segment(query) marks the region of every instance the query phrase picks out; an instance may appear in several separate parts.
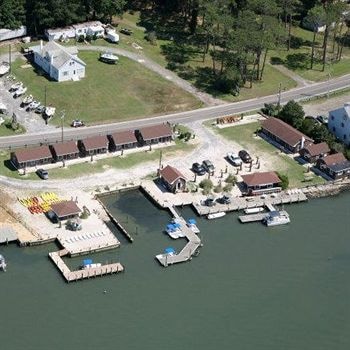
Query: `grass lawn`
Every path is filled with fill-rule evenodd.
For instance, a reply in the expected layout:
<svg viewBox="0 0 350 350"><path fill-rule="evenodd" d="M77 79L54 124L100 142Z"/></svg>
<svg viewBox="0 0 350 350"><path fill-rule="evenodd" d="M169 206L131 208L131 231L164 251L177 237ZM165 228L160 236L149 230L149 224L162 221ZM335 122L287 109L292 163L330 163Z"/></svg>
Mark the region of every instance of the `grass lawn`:
<svg viewBox="0 0 350 350"><path fill-rule="evenodd" d="M78 82L59 82L49 81L46 77L38 75L32 66L27 65L23 66L23 60L15 60L13 67L13 74L28 87L28 92L32 94L43 104L45 85L47 89L47 104L51 104L57 108L58 113L64 109L66 113L66 125L76 118L83 119L88 125L104 122L114 122L161 114L198 108L201 106L201 102L172 83L134 61L121 56L118 65L109 65L98 61L99 53L95 52L80 52L79 57L86 62L86 77ZM58 125L60 121L59 117L53 118L52 123Z"/></svg>
<svg viewBox="0 0 350 350"><path fill-rule="evenodd" d="M259 156L259 157L263 163L266 158L272 166L271 170L277 171L288 176L289 180L289 185L291 188L322 183L326 182L320 177L315 175L312 181L305 182L305 168L297 163L297 162L285 154L280 152L278 149L266 141L258 137L254 137L254 133L259 127L258 121L253 123L219 129L215 128L216 132L229 140L237 142L244 148L251 152L255 156Z"/></svg>
<svg viewBox="0 0 350 350"><path fill-rule="evenodd" d="M5 136L11 136L25 133L25 128L22 126L20 126L18 130L15 131L10 128L8 128L4 123L0 125L0 137Z"/></svg>
<svg viewBox="0 0 350 350"><path fill-rule="evenodd" d="M68 166L67 168L58 168L49 170L49 175L50 179L67 179L82 176L89 174L100 173L109 169L127 169L142 163L159 159L160 151L162 150L163 158L186 153L192 150L195 146L176 139L176 144L165 148L151 151L134 153L120 157L116 157L99 160L93 163L89 162ZM28 174L24 177L19 175L17 171L11 170L8 166L9 152L4 151L0 151L0 175L25 180L36 180L41 181L35 173Z"/></svg>

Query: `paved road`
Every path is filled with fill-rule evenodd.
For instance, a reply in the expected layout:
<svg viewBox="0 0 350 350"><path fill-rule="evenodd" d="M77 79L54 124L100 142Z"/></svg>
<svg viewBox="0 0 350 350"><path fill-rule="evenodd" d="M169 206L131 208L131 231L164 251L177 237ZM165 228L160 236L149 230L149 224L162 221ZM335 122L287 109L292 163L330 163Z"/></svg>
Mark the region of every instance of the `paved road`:
<svg viewBox="0 0 350 350"><path fill-rule="evenodd" d="M131 129L168 121L174 123L185 123L216 118L221 116L246 112L256 110L262 107L266 103L270 103L277 102L277 94L264 97L233 103L203 108L195 110L162 116L136 120L76 129L66 129L64 133L64 140L75 140L83 137L109 133L120 130ZM280 102L284 103L292 99L297 100L307 99L313 96L340 89L350 86L350 74L332 80L290 90L282 93ZM0 148L21 147L28 145L35 145L41 143L52 143L61 141L61 134L60 130L43 133L27 134L0 138Z"/></svg>

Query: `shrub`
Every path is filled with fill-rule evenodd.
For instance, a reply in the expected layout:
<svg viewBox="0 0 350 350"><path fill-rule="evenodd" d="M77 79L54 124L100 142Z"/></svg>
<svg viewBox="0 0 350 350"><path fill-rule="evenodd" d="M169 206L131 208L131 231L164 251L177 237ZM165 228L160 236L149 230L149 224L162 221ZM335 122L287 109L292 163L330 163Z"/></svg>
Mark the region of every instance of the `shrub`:
<svg viewBox="0 0 350 350"><path fill-rule="evenodd" d="M77 39L78 42L84 42L85 38L84 35L79 35Z"/></svg>
<svg viewBox="0 0 350 350"><path fill-rule="evenodd" d="M86 35L85 39L87 42L91 42L93 38L93 36L91 35Z"/></svg>
<svg viewBox="0 0 350 350"><path fill-rule="evenodd" d="M205 179L201 181L199 185L203 190L209 190L209 193L210 191L213 187L213 182L209 179Z"/></svg>
<svg viewBox="0 0 350 350"><path fill-rule="evenodd" d="M234 185L237 181L237 179L235 175L231 174L229 174L225 180L226 183L229 184Z"/></svg>
<svg viewBox="0 0 350 350"><path fill-rule="evenodd" d="M155 31L152 31L147 33L145 39L151 43L149 44L156 46L157 44L157 36Z"/></svg>
<svg viewBox="0 0 350 350"><path fill-rule="evenodd" d="M288 176L280 173L277 173L277 174L281 181L281 185L282 189L283 190L287 189L289 185L289 180Z"/></svg>
<svg viewBox="0 0 350 350"><path fill-rule="evenodd" d="M233 184L232 183L228 183L223 187L223 191L226 192L231 192L233 188Z"/></svg>
<svg viewBox="0 0 350 350"><path fill-rule="evenodd" d="M223 189L221 185L217 185L216 187L215 185L214 192L217 193L221 193Z"/></svg>

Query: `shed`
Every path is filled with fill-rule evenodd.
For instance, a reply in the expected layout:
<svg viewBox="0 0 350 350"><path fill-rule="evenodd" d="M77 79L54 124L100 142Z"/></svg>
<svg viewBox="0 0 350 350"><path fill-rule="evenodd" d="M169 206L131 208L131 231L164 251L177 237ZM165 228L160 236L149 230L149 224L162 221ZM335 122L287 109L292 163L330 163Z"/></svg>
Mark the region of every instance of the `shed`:
<svg viewBox="0 0 350 350"><path fill-rule="evenodd" d="M81 213L81 210L74 201L63 201L61 202L55 203L51 205L52 211L54 213L58 220L66 220L75 217Z"/></svg>
<svg viewBox="0 0 350 350"><path fill-rule="evenodd" d="M80 151L83 156L90 156L98 154L103 154L107 152L108 148L108 140L107 136L103 135L104 136L97 136L91 137L81 140L78 141L78 147Z"/></svg>
<svg viewBox="0 0 350 350"><path fill-rule="evenodd" d="M178 192L183 191L186 189L186 179L184 175L177 169L169 165L167 165L167 166L160 170L159 173L159 177L168 190L174 193Z"/></svg>
<svg viewBox="0 0 350 350"><path fill-rule="evenodd" d="M108 136L110 141L110 147L109 147L111 151L115 151L124 149L128 149L136 147L138 144L137 139L135 135L135 131L133 130L128 130L124 131L116 132Z"/></svg>
<svg viewBox="0 0 350 350"><path fill-rule="evenodd" d="M79 150L75 141L67 141L69 142L58 143L51 146L50 147L53 157L55 161L60 161L74 159L79 157Z"/></svg>
<svg viewBox="0 0 350 350"><path fill-rule="evenodd" d="M40 147L22 149L11 153L11 157L10 159L12 163L16 169L22 169L28 167L33 167L38 165L42 165L50 163L54 160L48 146L38 146Z"/></svg>
<svg viewBox="0 0 350 350"><path fill-rule="evenodd" d="M173 133L171 125L167 124L158 124L151 126L142 128L136 131L136 135L140 145L148 145L171 141L173 136Z"/></svg>
<svg viewBox="0 0 350 350"><path fill-rule="evenodd" d="M317 161L317 159L322 158L329 155L330 151L330 149L327 143L325 142L320 142L322 143L314 144L310 144L300 150L300 156L308 162L313 163Z"/></svg>
<svg viewBox="0 0 350 350"><path fill-rule="evenodd" d="M242 192L246 195L257 195L270 193L277 192L281 191L281 180L275 172L260 172L241 176L243 181L242 186Z"/></svg>

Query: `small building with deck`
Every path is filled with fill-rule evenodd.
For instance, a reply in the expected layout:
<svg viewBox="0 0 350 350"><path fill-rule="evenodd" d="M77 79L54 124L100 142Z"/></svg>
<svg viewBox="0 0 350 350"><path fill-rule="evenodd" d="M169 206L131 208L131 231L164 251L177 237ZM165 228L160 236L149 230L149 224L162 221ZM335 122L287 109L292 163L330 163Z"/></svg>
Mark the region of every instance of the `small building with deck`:
<svg viewBox="0 0 350 350"><path fill-rule="evenodd" d="M67 220L78 216L81 212L81 210L74 201L64 201L56 203L55 203L51 205L51 210L59 221Z"/></svg>
<svg viewBox="0 0 350 350"><path fill-rule="evenodd" d="M168 142L172 141L173 135L173 133L171 125L167 124L157 124L159 125L155 125L147 127L142 128L138 130L136 130L136 136L140 145L142 146Z"/></svg>
<svg viewBox="0 0 350 350"><path fill-rule="evenodd" d="M75 159L79 157L79 150L75 141L66 141L68 142L58 143L50 146L50 148L55 162L60 161Z"/></svg>
<svg viewBox="0 0 350 350"><path fill-rule="evenodd" d="M138 142L134 130L128 130L124 131L116 132L108 136L110 142L109 143L109 147L110 151L114 152L115 151L134 148L138 146Z"/></svg>
<svg viewBox="0 0 350 350"><path fill-rule="evenodd" d="M16 169L24 169L28 167L32 167L45 164L52 163L53 159L52 155L48 146L44 145L46 146L42 146L31 148L21 149L11 153L10 160L13 165Z"/></svg>
<svg viewBox="0 0 350 350"><path fill-rule="evenodd" d="M342 153L335 153L337 154L330 155L326 157L318 159L315 166L327 175L334 180L342 179L350 176L350 161L347 160Z"/></svg>
<svg viewBox="0 0 350 350"><path fill-rule="evenodd" d="M81 140L78 141L78 147L80 151L82 156L92 156L94 155L107 153L108 149L108 140L107 136L94 136L96 137L91 137Z"/></svg>
<svg viewBox="0 0 350 350"><path fill-rule="evenodd" d="M320 142L322 143L314 144L310 144L301 149L299 153L302 158L306 161L310 163L314 163L320 158L322 158L328 156L330 152L330 148L326 142Z"/></svg>
<svg viewBox="0 0 350 350"><path fill-rule="evenodd" d="M313 143L313 140L296 129L290 125L279 119L273 117L269 117L261 122L261 133L266 136L273 141L279 144L283 149L292 153L296 153L309 144Z"/></svg>
<svg viewBox="0 0 350 350"><path fill-rule="evenodd" d="M259 172L257 173L249 174L241 176L243 181L242 182L242 186L241 190L244 195L252 196L271 193L278 192L282 191L281 184L281 180L275 172Z"/></svg>
<svg viewBox="0 0 350 350"><path fill-rule="evenodd" d="M186 177L177 169L169 165L168 165L161 169L159 171L159 177L161 181L168 190L173 193L180 192L184 191L186 188Z"/></svg>

